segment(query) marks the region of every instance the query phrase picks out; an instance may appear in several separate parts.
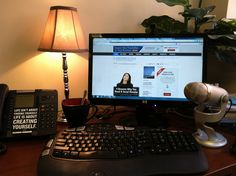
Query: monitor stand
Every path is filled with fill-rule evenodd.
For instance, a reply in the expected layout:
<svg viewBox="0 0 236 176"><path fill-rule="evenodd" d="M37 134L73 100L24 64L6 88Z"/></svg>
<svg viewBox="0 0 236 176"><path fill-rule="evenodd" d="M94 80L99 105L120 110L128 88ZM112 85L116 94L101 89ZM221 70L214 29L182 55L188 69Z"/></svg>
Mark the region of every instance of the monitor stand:
<svg viewBox="0 0 236 176"><path fill-rule="evenodd" d="M163 108L151 105L143 105L136 107L136 119L139 126L145 126L159 128L166 128L168 127L168 123L167 119L164 114L166 113L164 108L163 110Z"/></svg>

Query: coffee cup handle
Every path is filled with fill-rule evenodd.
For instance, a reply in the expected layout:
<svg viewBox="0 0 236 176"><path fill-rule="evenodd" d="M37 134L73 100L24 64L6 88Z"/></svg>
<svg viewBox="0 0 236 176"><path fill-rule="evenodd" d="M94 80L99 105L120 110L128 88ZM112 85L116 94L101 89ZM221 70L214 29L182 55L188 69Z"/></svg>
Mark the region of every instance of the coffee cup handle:
<svg viewBox="0 0 236 176"><path fill-rule="evenodd" d="M94 109L91 111L93 111L91 115L90 116L90 112L89 114L86 122L87 122L91 119L97 114L98 108L96 105L92 105L91 103L90 107Z"/></svg>

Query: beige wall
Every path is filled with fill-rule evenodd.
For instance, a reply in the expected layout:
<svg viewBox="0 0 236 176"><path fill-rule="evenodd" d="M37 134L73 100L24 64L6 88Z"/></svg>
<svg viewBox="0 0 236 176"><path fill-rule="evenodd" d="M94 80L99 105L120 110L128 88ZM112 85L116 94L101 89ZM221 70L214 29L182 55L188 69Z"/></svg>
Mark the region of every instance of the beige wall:
<svg viewBox="0 0 236 176"><path fill-rule="evenodd" d="M0 35L0 82L7 83L11 89L31 89L42 88L57 89L59 94L59 105L63 98L64 90L62 77L61 58L61 53L45 53L37 51L40 39L43 32L48 13L50 6L57 5L63 5L76 7L80 16L82 27L86 36L90 33L101 32L144 32L144 28L139 24L146 18L152 15L156 15L167 14L178 19L182 17L176 14L180 11L179 7L169 7L159 3L154 0L101 0L97 1L91 0L10 0L5 0L1 2L0 11L0 22L1 26ZM83 95L83 90L87 89L87 78L88 52L80 55L76 54L68 54L68 62L69 84L71 97L79 97Z"/></svg>
<svg viewBox="0 0 236 176"><path fill-rule="evenodd" d="M213 12L213 14L215 14L217 19L225 18L226 17L227 9L228 0L203 0L203 6L213 5L217 6L216 7Z"/></svg>
<svg viewBox="0 0 236 176"><path fill-rule="evenodd" d="M229 18L236 18L236 13L235 9L236 5L236 1L234 0L228 0L227 13L226 17Z"/></svg>

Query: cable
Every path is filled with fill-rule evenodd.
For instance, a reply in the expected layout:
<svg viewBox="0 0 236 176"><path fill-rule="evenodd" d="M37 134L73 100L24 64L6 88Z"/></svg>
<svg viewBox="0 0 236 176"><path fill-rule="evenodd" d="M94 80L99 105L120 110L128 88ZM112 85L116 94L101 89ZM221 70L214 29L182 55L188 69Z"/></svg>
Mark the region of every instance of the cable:
<svg viewBox="0 0 236 176"><path fill-rule="evenodd" d="M90 120L95 117L98 111L98 107L96 105L92 105L90 106L95 108L95 112L94 110L93 115L90 116L92 117L89 117L86 121L86 123Z"/></svg>
<svg viewBox="0 0 236 176"><path fill-rule="evenodd" d="M189 119L193 119L193 116L187 115L184 114L177 111L176 108L171 108L173 109L169 108L166 110L166 113L172 113L184 118Z"/></svg>
<svg viewBox="0 0 236 176"><path fill-rule="evenodd" d="M113 115L121 113L132 112L134 112L134 110L124 109L126 110L122 110L116 109L118 108L114 105L115 106L111 106L104 108L101 112L101 108L100 110L98 110L100 113L93 116L94 117L98 119L108 119L113 117ZM90 117L89 120L91 119Z"/></svg>
<svg viewBox="0 0 236 176"><path fill-rule="evenodd" d="M227 113L229 113L231 109L232 105L233 104L231 99L229 99L230 105L229 103L229 107L225 113L221 120L226 117Z"/></svg>

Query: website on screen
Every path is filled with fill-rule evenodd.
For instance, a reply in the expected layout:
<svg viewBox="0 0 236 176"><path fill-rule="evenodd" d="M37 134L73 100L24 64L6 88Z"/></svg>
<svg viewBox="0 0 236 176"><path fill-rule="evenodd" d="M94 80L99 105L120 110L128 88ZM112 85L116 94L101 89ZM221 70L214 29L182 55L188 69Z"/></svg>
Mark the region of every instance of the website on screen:
<svg viewBox="0 0 236 176"><path fill-rule="evenodd" d="M95 38L93 42L92 82L92 96L99 98L122 98L139 99L148 99L146 100L172 98L185 99L184 93L183 91L186 84L195 81L202 81L203 49L203 38L197 38L190 39L180 38Z"/></svg>

